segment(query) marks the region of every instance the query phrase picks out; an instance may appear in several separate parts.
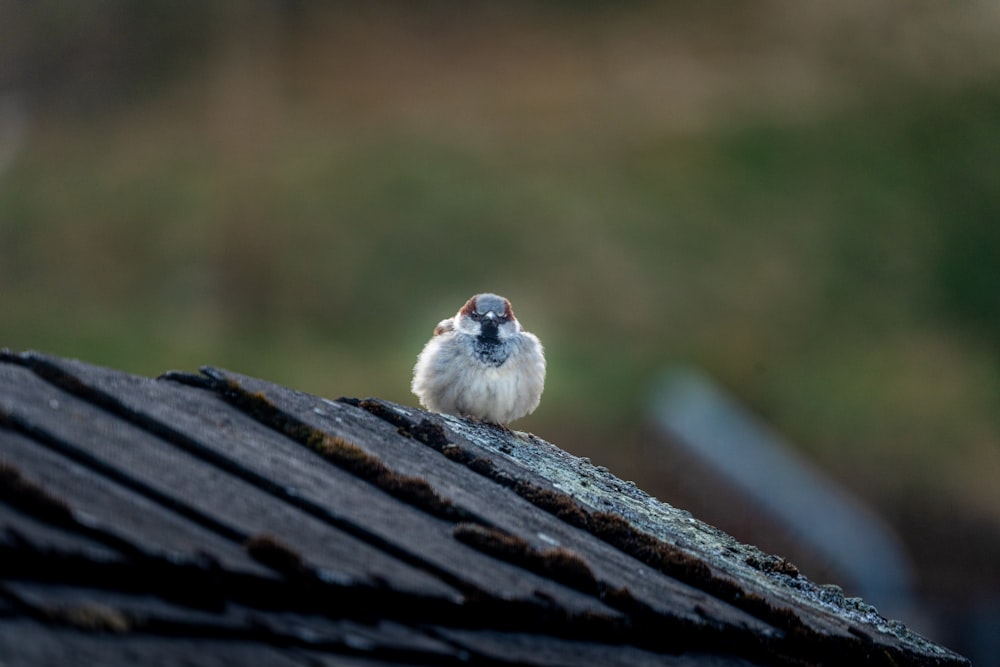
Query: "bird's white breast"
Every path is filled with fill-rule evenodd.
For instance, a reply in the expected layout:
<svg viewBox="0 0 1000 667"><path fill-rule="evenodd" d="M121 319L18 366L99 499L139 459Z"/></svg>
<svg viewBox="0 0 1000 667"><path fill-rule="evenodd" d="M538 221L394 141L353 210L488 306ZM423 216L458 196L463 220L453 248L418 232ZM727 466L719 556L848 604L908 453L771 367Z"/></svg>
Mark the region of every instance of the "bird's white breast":
<svg viewBox="0 0 1000 667"><path fill-rule="evenodd" d="M506 343L513 347L507 360L499 366L487 365L478 360L473 351L473 337L455 332L448 332L431 338L420 355L415 368L412 389L426 408L436 411L472 417L496 423L504 424L529 414L538 406L544 385L545 365L543 352L537 337L527 332L521 332Z"/></svg>

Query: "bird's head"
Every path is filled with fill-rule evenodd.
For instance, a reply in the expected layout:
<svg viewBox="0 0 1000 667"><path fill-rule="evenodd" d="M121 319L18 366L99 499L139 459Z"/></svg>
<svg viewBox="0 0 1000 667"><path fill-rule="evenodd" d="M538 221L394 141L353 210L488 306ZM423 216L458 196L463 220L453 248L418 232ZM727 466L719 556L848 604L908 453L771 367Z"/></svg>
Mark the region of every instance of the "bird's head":
<svg viewBox="0 0 1000 667"><path fill-rule="evenodd" d="M456 316L455 322L457 331L481 338L488 341L499 341L517 335L521 329L520 325L515 317L510 302L505 298L491 293L482 293L470 298Z"/></svg>

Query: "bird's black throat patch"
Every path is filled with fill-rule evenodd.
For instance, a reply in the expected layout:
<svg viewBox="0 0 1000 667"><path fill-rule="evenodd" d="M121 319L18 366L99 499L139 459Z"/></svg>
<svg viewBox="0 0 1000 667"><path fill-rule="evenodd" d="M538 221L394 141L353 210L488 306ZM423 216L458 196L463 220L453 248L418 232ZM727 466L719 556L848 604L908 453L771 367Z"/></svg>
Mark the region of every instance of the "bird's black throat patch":
<svg viewBox="0 0 1000 667"><path fill-rule="evenodd" d="M489 337L480 335L475 338L474 347L474 352L477 358L484 364L497 367L502 365L506 361L510 354L510 348L495 337Z"/></svg>

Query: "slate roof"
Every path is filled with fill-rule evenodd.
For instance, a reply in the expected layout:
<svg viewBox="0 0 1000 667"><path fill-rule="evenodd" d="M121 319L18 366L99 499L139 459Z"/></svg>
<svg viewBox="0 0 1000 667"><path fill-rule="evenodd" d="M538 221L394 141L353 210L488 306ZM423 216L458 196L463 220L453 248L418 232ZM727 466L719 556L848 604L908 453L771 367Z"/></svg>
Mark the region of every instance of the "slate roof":
<svg viewBox="0 0 1000 667"><path fill-rule="evenodd" d="M0 662L4 665L320 665L477 664L670 666L777 664L967 665L967 661L831 587L816 587L784 559L763 554L538 437L373 399L323 399L232 372L208 368L197 374L170 372L154 380L67 359L2 351L0 355Z"/></svg>

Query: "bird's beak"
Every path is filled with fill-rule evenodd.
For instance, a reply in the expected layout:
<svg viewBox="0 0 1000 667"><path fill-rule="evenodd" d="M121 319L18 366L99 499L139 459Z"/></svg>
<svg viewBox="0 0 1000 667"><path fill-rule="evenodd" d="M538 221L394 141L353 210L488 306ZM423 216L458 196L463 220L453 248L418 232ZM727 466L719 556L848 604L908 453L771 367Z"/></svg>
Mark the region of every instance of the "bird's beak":
<svg viewBox="0 0 1000 667"><path fill-rule="evenodd" d="M497 313L490 311L483 315L481 327L481 335L488 338L496 338L498 331Z"/></svg>

